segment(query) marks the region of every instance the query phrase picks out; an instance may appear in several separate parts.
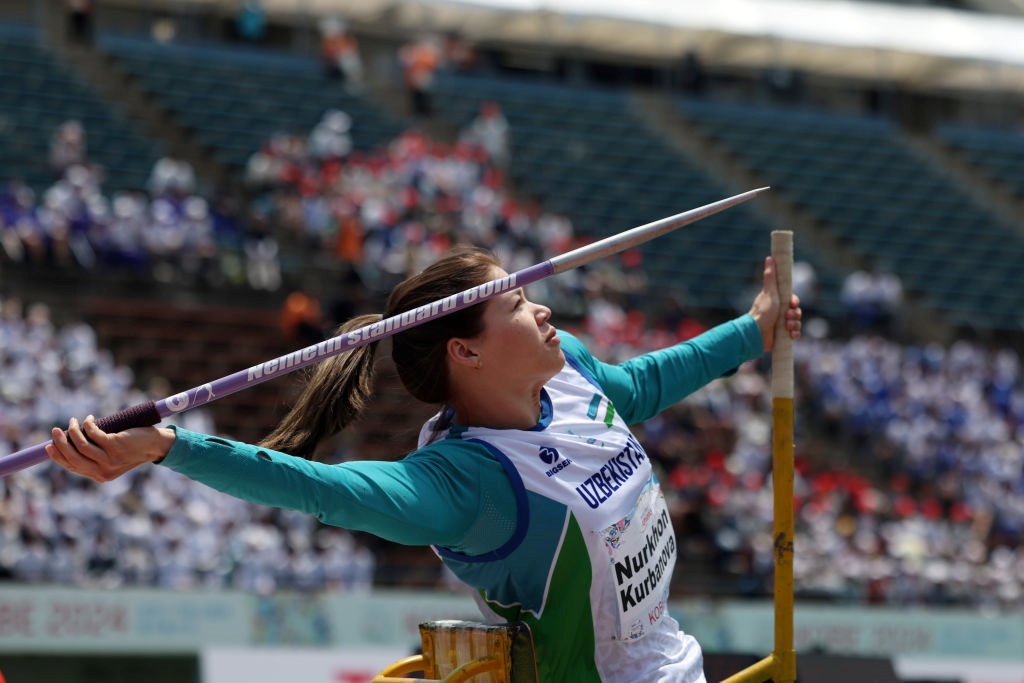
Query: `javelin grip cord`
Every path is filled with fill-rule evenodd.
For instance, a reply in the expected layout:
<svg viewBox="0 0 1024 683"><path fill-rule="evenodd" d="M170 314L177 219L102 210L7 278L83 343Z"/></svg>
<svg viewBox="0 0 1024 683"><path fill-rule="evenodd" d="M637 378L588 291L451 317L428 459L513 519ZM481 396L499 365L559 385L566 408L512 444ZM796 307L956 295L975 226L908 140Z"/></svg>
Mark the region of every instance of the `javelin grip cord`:
<svg viewBox="0 0 1024 683"><path fill-rule="evenodd" d="M154 401L150 400L121 410L113 414L104 417L97 420L97 424L104 432L114 433L137 427L151 426L159 423L162 419Z"/></svg>
<svg viewBox="0 0 1024 683"><path fill-rule="evenodd" d="M164 418L200 406L238 391L431 321L556 274L576 268L598 259L620 252L753 198L770 188L762 187L621 232L486 283L293 352L158 401L141 403L100 419L97 423L105 432L112 433L131 428L156 425ZM49 441L0 458L0 478L47 460L45 448Z"/></svg>

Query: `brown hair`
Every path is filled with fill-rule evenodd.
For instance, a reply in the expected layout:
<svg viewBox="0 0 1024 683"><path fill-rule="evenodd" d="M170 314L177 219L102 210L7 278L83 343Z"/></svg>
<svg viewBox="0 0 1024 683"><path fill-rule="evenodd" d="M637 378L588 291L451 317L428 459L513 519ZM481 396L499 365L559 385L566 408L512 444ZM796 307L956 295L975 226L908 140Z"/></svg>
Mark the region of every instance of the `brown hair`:
<svg viewBox="0 0 1024 683"><path fill-rule="evenodd" d="M342 430L357 418L371 397L374 361L378 342L372 342L316 364L307 377L305 387L289 412L269 435L259 444L263 447L311 459L317 446L324 439ZM473 338L483 331L483 306L471 306L432 321L410 328L392 337L392 357L402 383L412 396L425 403L444 404L451 400L446 352L447 341L454 337ZM334 332L337 336L460 292L493 279L492 269L500 264L491 252L475 247L457 247L418 274L409 277L394 288L387 301L385 315L369 314L356 317L339 326Z"/></svg>

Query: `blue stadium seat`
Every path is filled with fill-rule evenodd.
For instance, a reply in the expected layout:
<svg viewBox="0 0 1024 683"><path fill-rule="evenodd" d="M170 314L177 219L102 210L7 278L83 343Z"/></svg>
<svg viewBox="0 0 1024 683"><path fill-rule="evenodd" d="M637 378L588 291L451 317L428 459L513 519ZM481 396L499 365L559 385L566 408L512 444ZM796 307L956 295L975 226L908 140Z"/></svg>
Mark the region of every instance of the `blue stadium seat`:
<svg viewBox="0 0 1024 683"><path fill-rule="evenodd" d="M793 202L804 207L853 250L873 263L892 268L908 286L939 311L948 311L952 320L961 320L960 303L951 300L950 292L970 293L972 324L994 329L1019 329L1010 304L1002 294L1008 282L995 274L1008 255L1024 252L1024 236L967 194L901 141L896 124L888 120L775 106L744 106L689 99L679 102L679 111L698 125L707 136L719 142Z"/></svg>
<svg viewBox="0 0 1024 683"><path fill-rule="evenodd" d="M1024 136L1016 129L987 128L947 123L937 127L936 134L941 140L967 158L978 170L997 182L1002 184L1019 199L1024 200Z"/></svg>
<svg viewBox="0 0 1024 683"><path fill-rule="evenodd" d="M66 120L76 118L84 124L90 160L105 169L104 191L108 192L141 186L163 149L162 144L146 136L139 126L94 93L41 44L39 34L33 29L3 24L0 28L0 71L6 75L0 85L0 109L4 123L16 131L5 150L7 172L22 177L37 193L52 185L55 179L48 165L49 143L55 129Z"/></svg>
<svg viewBox="0 0 1024 683"><path fill-rule="evenodd" d="M362 98L345 90L340 83L327 77L318 61L281 52L205 45L166 45L139 39L109 35L101 37L100 48L115 58L124 69L135 78L139 86L170 111L223 161L239 167L276 132L307 135L328 109L342 109L351 116L353 145L358 149L369 150L385 144L395 138L404 127L401 122Z"/></svg>

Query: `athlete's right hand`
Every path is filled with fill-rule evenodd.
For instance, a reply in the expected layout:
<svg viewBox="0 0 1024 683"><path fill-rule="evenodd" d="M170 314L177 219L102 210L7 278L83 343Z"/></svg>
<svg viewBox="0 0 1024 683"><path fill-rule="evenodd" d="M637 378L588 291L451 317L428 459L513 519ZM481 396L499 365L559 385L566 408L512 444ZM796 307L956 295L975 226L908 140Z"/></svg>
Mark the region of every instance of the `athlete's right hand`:
<svg viewBox="0 0 1024 683"><path fill-rule="evenodd" d="M176 437L175 432L168 428L146 427L134 428L115 433L104 432L97 424L95 418L90 415L81 424L74 417L70 420L67 432L56 427L52 431L52 443L46 445L45 451L52 460L69 471L99 482L111 481L140 465L160 460L166 456Z"/></svg>
<svg viewBox="0 0 1024 683"><path fill-rule="evenodd" d="M757 295L750 310L750 314L756 321L761 331L764 351L769 352L774 348L776 322L779 316L783 315L785 319L785 328L789 333L790 338L795 340L800 338L802 326L802 314L799 298L796 294L791 295L791 300L784 309L780 304L778 290L776 265L774 259L769 256L765 260L763 272L763 284L762 289Z"/></svg>

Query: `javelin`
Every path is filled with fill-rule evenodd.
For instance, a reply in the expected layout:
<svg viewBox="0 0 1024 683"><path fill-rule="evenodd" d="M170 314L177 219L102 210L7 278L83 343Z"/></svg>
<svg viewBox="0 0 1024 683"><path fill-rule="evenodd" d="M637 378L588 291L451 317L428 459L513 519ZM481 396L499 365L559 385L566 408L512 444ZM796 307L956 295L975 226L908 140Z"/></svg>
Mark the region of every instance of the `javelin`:
<svg viewBox="0 0 1024 683"><path fill-rule="evenodd" d="M752 190L634 228L586 245L497 279L354 330L160 400L140 403L98 420L97 425L106 432L113 433L136 427L156 425L163 419L328 358L381 339L487 300L501 294L625 250L748 200L770 188ZM0 478L48 459L45 451L46 442L0 458Z"/></svg>

